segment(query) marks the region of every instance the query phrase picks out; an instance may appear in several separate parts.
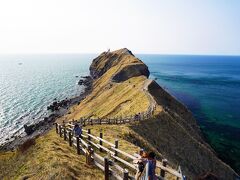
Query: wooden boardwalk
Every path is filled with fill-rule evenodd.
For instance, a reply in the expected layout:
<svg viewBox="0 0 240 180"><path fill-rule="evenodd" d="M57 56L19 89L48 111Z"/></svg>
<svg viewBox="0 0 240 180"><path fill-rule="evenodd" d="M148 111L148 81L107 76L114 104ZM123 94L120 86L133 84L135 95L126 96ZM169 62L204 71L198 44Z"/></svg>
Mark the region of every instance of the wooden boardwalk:
<svg viewBox="0 0 240 180"><path fill-rule="evenodd" d="M72 132L75 123L78 123L84 126L86 125L103 124L118 124L129 123L133 121L139 121L145 119L148 115L139 114L138 116L122 118L106 119L81 119L77 121L61 124L56 123L56 132L65 140L69 142L69 146L76 148L76 153L86 156L86 163L89 165L94 165L104 171L105 176L105 180L114 179L122 180L135 179L134 176L138 169L136 162L140 158L140 154L130 154L118 148L118 140L115 140L115 142L109 142L103 138L103 133L99 131L99 136L95 136L92 134L90 129L83 129L82 137L74 137ZM157 167L160 173L156 175L159 179L163 179L166 177L166 173L168 173L175 177L178 180L183 180L183 175L179 166L178 171L167 166L167 160L165 159L161 162L157 161Z"/></svg>

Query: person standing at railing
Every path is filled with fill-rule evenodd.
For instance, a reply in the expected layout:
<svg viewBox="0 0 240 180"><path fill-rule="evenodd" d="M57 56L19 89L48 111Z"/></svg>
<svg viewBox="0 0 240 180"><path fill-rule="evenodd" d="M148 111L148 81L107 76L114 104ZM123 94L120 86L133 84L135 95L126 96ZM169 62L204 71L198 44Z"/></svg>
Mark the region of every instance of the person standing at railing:
<svg viewBox="0 0 240 180"><path fill-rule="evenodd" d="M154 152L150 152L148 155L148 159L146 165L146 173L145 180L157 180L157 177L155 173L156 165L155 153Z"/></svg>
<svg viewBox="0 0 240 180"><path fill-rule="evenodd" d="M75 124L74 129L73 127L73 132L74 136L79 137L81 137L82 131L82 127L79 126L79 124Z"/></svg>
<svg viewBox="0 0 240 180"><path fill-rule="evenodd" d="M136 174L135 177L136 180L140 180L144 179L144 172L146 163L148 159L147 158L147 152L142 149L141 148L140 155L141 157L138 159L134 160L133 164L134 163L137 164L138 169Z"/></svg>

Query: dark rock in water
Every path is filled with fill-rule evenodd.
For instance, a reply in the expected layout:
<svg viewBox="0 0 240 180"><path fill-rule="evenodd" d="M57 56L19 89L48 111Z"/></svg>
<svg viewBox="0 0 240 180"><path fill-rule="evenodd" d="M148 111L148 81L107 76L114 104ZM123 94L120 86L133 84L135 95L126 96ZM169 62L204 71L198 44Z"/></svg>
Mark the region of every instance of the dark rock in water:
<svg viewBox="0 0 240 180"><path fill-rule="evenodd" d="M44 117L44 122L47 122L48 121L48 117Z"/></svg>
<svg viewBox="0 0 240 180"><path fill-rule="evenodd" d="M71 98L69 101L67 98L61 101L54 101L52 104L47 107L47 110L51 110L52 112L57 111L62 107L63 108L67 107L71 102Z"/></svg>
<svg viewBox="0 0 240 180"><path fill-rule="evenodd" d="M80 77L76 75L75 77L77 78Z"/></svg>
<svg viewBox="0 0 240 180"><path fill-rule="evenodd" d="M80 77L84 79L89 78L89 76L82 76Z"/></svg>
<svg viewBox="0 0 240 180"><path fill-rule="evenodd" d="M30 135L35 131L35 127L34 129L35 125L31 125L27 126L29 125L24 125L24 129L26 134L29 135Z"/></svg>
<svg viewBox="0 0 240 180"><path fill-rule="evenodd" d="M82 76L83 79L80 79L78 83L78 85L91 86L92 82L92 78L89 76Z"/></svg>
<svg viewBox="0 0 240 180"><path fill-rule="evenodd" d="M51 123L54 122L57 117L60 117L56 114L53 114L49 115L49 117L42 118L44 119L35 124L31 125L26 125L25 123L24 128L25 132L28 136L32 134L37 130L40 130L42 128L51 126Z"/></svg>
<svg viewBox="0 0 240 180"><path fill-rule="evenodd" d="M82 79L80 79L78 83L78 85L83 85L84 80Z"/></svg>

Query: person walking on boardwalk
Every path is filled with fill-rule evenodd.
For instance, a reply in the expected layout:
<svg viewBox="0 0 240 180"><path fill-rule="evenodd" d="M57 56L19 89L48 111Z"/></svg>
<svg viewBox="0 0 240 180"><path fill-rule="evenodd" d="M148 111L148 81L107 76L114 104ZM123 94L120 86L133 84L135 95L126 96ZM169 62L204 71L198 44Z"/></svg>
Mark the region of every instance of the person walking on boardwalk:
<svg viewBox="0 0 240 180"><path fill-rule="evenodd" d="M138 180L144 179L144 173L145 167L147 160L147 152L142 149L141 148L140 155L141 156L138 160L137 158L135 163L135 160L133 163L137 164L138 168L137 172L135 176L135 179Z"/></svg>
<svg viewBox="0 0 240 180"><path fill-rule="evenodd" d="M82 132L82 128L78 125L80 124L75 124L73 131L74 136L79 137L81 137Z"/></svg>
<svg viewBox="0 0 240 180"><path fill-rule="evenodd" d="M157 178L155 174L156 164L155 154L154 152L150 152L148 155L148 159L146 165L146 173L145 180L156 180Z"/></svg>

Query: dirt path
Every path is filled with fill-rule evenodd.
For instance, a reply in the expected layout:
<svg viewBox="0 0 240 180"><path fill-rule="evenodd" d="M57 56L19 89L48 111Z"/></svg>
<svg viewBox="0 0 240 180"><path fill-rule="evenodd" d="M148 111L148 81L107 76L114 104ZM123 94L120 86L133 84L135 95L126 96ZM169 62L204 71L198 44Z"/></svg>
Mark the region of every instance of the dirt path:
<svg viewBox="0 0 240 180"><path fill-rule="evenodd" d="M150 103L150 105L148 109L148 113L151 114L153 114L153 112L157 104L153 97L152 96L148 91L148 88L149 84L153 81L150 79L146 79L143 85L142 91L143 90L147 96L148 99Z"/></svg>

